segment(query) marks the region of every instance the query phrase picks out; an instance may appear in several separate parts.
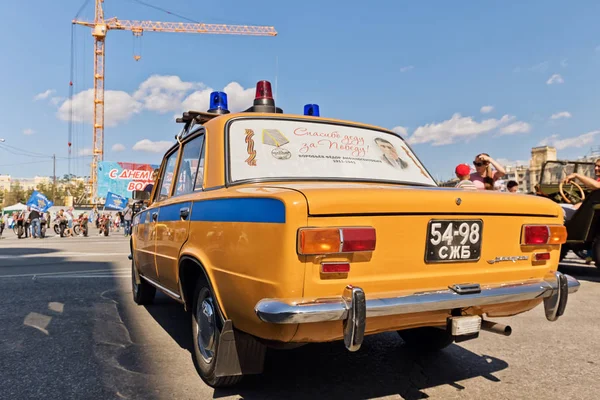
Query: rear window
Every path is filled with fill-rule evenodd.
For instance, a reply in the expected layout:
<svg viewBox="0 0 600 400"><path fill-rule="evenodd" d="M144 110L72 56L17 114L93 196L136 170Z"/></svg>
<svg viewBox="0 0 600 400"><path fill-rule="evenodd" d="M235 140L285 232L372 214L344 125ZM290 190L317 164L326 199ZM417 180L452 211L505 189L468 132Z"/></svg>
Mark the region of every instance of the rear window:
<svg viewBox="0 0 600 400"><path fill-rule="evenodd" d="M236 182L257 179L275 180L280 179L322 179L396 182L406 184L422 184L436 186L435 182L402 138L390 133L360 127L340 125L331 123L319 123L300 120L258 119L242 119L231 122L228 131L230 178L231 182Z"/></svg>

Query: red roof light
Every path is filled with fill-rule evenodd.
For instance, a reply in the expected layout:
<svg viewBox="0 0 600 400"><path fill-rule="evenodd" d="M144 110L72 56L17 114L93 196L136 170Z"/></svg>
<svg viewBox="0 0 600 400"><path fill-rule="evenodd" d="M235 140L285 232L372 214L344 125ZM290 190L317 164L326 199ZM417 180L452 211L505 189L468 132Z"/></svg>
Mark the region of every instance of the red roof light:
<svg viewBox="0 0 600 400"><path fill-rule="evenodd" d="M269 81L264 80L257 82L255 99L273 99L271 84Z"/></svg>

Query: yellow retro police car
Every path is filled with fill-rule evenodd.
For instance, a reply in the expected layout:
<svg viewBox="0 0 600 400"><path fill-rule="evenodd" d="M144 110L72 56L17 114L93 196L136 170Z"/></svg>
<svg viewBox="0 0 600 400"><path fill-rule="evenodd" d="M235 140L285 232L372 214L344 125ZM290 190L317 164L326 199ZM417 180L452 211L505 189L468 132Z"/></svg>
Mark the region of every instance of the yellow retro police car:
<svg viewBox="0 0 600 400"><path fill-rule="evenodd" d="M244 374L261 373L266 348L342 340L349 351L357 351L366 335L396 330L408 346L425 350L440 349L452 343L475 338L482 329L509 336L511 328L490 319L524 313L543 303L546 317L552 322L563 314L569 293L578 291L579 281L557 271L561 245L567 240L560 206L547 199L531 196L438 187L429 172L401 137L386 129L353 122L321 118L317 105L306 105L304 115L287 114L275 106L268 81L257 84L255 103L242 113L228 113L225 93L213 92L208 112L187 112L177 121L184 124L175 144L165 155L147 208L135 216L131 246L133 299L140 305L152 302L157 288L191 311L195 364L201 377L213 387L236 384Z"/></svg>

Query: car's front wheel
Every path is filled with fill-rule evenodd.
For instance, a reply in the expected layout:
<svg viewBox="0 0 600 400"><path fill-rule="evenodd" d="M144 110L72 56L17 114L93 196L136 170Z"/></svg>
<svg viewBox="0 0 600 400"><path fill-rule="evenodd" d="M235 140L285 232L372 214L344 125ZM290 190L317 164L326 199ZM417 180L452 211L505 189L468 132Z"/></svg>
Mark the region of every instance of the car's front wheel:
<svg viewBox="0 0 600 400"><path fill-rule="evenodd" d="M216 362L219 349L219 340L222 328L222 323L215 298L204 279L200 279L196 287L192 312L192 331L194 347L194 359L199 373L203 380L209 385L213 387L223 387L235 385L242 379L242 375L217 377L215 374L216 370Z"/></svg>
<svg viewBox="0 0 600 400"><path fill-rule="evenodd" d="M132 263L131 261L132 271L132 287L133 299L136 304L141 305L151 304L153 302L156 292L156 288L141 278L135 264L134 258L132 256Z"/></svg>
<svg viewBox="0 0 600 400"><path fill-rule="evenodd" d="M438 351L448 346L453 343L454 339L452 335L447 330L434 327L424 327L420 328L416 328L398 331L398 333L406 343L408 347L420 351Z"/></svg>

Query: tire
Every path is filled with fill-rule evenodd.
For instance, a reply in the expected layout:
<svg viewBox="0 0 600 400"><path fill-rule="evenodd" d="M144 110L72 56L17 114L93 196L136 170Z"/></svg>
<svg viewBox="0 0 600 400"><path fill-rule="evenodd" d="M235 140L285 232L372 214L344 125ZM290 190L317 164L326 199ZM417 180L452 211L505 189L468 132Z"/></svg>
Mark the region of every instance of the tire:
<svg viewBox="0 0 600 400"><path fill-rule="evenodd" d="M593 260L595 263L596 267L600 268L600 235L598 235L594 240L592 243L592 252L591 256Z"/></svg>
<svg viewBox="0 0 600 400"><path fill-rule="evenodd" d="M144 305L151 304L155 297L156 292L156 288L141 278L136 268L134 259L132 256L132 289L133 299L136 304L140 305Z"/></svg>
<svg viewBox="0 0 600 400"><path fill-rule="evenodd" d="M444 329L433 327L425 327L421 328L416 328L399 331L397 332L406 343L408 347L419 351L432 352L441 350L448 346L454 342L454 338Z"/></svg>
<svg viewBox="0 0 600 400"><path fill-rule="evenodd" d="M561 248L560 255L560 257L559 262L563 261L563 260L567 255L570 249L564 244L563 244Z"/></svg>
<svg viewBox="0 0 600 400"><path fill-rule="evenodd" d="M215 376L216 361L219 349L219 339L223 324L216 301L210 289L204 279L200 278L196 286L193 304L192 313L193 356L197 371L203 380L210 386L214 388L232 386L240 382L243 376L242 375L218 377Z"/></svg>
<svg viewBox="0 0 600 400"><path fill-rule="evenodd" d="M60 235L61 231L60 233L60 228L58 224L54 224L53 229L56 235Z"/></svg>

